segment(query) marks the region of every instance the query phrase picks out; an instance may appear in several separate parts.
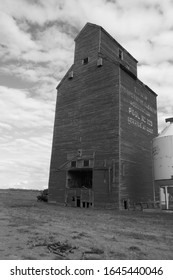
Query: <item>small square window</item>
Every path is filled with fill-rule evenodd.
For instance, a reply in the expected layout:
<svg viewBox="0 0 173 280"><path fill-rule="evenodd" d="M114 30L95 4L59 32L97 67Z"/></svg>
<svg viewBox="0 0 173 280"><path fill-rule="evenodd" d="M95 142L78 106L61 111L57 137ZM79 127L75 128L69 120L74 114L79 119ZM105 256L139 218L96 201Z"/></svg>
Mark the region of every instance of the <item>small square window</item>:
<svg viewBox="0 0 173 280"><path fill-rule="evenodd" d="M85 57L82 61L83 66L84 65L88 64L89 59L88 58L87 56L86 59Z"/></svg>
<svg viewBox="0 0 173 280"><path fill-rule="evenodd" d="M84 167L88 167L89 165L89 160L84 160Z"/></svg>
<svg viewBox="0 0 173 280"><path fill-rule="evenodd" d="M73 78L73 71L70 71L68 75L68 78L71 79Z"/></svg>
<svg viewBox="0 0 173 280"><path fill-rule="evenodd" d="M119 57L122 61L123 57L123 51L119 49Z"/></svg>
<svg viewBox="0 0 173 280"><path fill-rule="evenodd" d="M76 167L76 161L72 161L71 163L71 167Z"/></svg>
<svg viewBox="0 0 173 280"><path fill-rule="evenodd" d="M97 61L97 67L101 67L103 64L103 60L100 56Z"/></svg>

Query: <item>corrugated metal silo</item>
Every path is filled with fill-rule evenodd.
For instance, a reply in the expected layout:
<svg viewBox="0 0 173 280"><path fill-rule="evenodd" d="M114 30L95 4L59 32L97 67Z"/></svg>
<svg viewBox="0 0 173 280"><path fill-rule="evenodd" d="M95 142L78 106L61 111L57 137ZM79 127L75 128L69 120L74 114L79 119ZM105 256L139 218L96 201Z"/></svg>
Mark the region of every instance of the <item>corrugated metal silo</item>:
<svg viewBox="0 0 173 280"><path fill-rule="evenodd" d="M173 118L169 118L165 120L170 124L161 132L159 136L153 139L153 160L154 178L156 187L160 187L160 201L162 208L170 209L173 208Z"/></svg>

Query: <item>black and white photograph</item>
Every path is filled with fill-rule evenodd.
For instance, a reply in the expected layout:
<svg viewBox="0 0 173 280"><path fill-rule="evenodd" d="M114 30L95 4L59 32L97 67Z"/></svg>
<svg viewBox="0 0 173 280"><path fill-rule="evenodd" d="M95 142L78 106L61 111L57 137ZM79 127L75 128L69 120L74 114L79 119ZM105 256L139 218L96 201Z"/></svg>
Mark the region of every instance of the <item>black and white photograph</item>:
<svg viewBox="0 0 173 280"><path fill-rule="evenodd" d="M81 261L122 260L173 260L173 0L0 0L0 260L45 260L76 260ZM163 271L159 265L136 272L140 274L162 277ZM131 279L134 271L118 270L105 266L104 275L127 275ZM21 275L16 271L11 270L11 275ZM84 271L77 275L86 275Z"/></svg>

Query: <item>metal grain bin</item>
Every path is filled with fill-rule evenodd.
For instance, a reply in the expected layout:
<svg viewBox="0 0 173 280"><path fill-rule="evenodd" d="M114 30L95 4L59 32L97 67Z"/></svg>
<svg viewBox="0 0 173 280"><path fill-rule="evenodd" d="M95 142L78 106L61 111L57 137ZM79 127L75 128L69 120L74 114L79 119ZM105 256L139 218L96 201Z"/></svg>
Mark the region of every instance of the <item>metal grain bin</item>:
<svg viewBox="0 0 173 280"><path fill-rule="evenodd" d="M170 123L167 125L165 129L161 132L159 136L153 139L153 166L155 185L160 188L160 201L162 208L170 209L173 208L173 118L169 118L165 121Z"/></svg>

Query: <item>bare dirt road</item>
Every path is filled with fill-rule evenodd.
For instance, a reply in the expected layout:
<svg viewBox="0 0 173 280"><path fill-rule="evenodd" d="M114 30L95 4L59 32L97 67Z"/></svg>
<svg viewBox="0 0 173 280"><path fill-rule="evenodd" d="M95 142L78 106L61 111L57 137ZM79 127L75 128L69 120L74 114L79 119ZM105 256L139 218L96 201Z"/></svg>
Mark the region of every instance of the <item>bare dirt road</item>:
<svg viewBox="0 0 173 280"><path fill-rule="evenodd" d="M136 260L143 259L173 259L173 213L169 213L132 211L123 211L91 209L84 209L59 206L36 201L37 191L11 190L0 190L0 259L5 260L14 259L19 260L26 259L37 260L52 259L115 259Z"/></svg>

